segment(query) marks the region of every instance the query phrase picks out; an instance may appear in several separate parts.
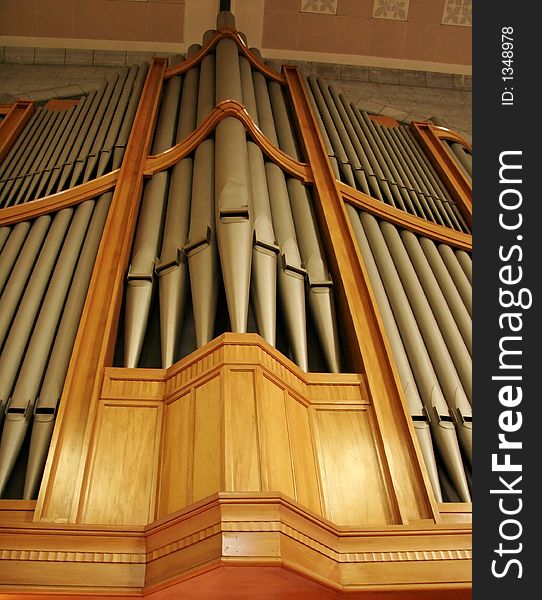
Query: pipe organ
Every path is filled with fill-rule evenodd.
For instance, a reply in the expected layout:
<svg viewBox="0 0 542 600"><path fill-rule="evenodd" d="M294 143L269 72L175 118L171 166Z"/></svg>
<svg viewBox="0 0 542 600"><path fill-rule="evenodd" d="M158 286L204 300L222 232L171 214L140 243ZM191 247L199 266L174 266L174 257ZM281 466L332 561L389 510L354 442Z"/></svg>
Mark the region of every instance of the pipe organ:
<svg viewBox="0 0 542 600"><path fill-rule="evenodd" d="M230 12L220 12L216 28L169 66L164 59L122 70L86 96L44 104L14 103L0 122L0 376L1 427L0 458L0 588L7 597L23 592L64 593L112 598L143 594L150 597L299 597L467 598L470 592L472 416L471 331L471 146L440 123L399 124L361 111L332 86L312 76L304 82L296 68L285 64L280 74L268 69L257 49L249 49Z"/></svg>

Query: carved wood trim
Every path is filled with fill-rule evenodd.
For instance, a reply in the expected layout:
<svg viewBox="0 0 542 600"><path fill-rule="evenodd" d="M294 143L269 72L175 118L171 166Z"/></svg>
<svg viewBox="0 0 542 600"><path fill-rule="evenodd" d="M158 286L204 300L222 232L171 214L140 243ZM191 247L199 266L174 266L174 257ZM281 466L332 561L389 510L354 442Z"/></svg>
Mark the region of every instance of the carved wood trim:
<svg viewBox="0 0 542 600"><path fill-rule="evenodd" d="M431 222L379 201L339 181L339 187L345 201L359 209L397 225L414 233L472 253L472 235L457 231Z"/></svg>
<svg viewBox="0 0 542 600"><path fill-rule="evenodd" d="M408 414L397 372L365 268L348 219L340 188L334 174L298 69L294 66L284 65L283 70L298 121L298 126L315 180L315 209L328 253L329 264L331 269L348 344L347 353L351 358L350 370L365 372L379 428L387 433L382 442L388 468L391 486L396 495L395 503L403 522L419 518L439 518L419 447L415 441L412 423Z"/></svg>
<svg viewBox="0 0 542 600"><path fill-rule="evenodd" d="M465 149L472 154L472 145L464 138L458 133L446 127L428 123L429 127L435 135L437 137L440 139L458 143Z"/></svg>
<svg viewBox="0 0 542 600"><path fill-rule="evenodd" d="M265 76L270 79L278 82L284 85L284 77L268 67L255 57L249 50L237 31L229 28L224 28L217 31L204 47L191 57L179 64L168 68L166 71L165 78L169 78L183 73L199 63L205 56L211 52L221 39L226 38L230 38L234 40L242 54L247 58L251 65Z"/></svg>
<svg viewBox="0 0 542 600"><path fill-rule="evenodd" d="M255 142L270 159L287 172L305 183L309 183L313 180L309 166L294 159L270 142L255 123L243 105L234 100L227 100L219 103L211 112L194 132L178 144L158 155L148 156L145 168L145 175L150 176L171 166L192 152L216 127L224 118L232 116L242 122Z"/></svg>
<svg viewBox="0 0 542 600"><path fill-rule="evenodd" d="M450 153L443 145L442 131L444 130L448 139L451 132L445 128L441 128L426 122L416 122L412 121L410 126L411 130L440 176L448 191L456 203L457 207L469 228L472 228L472 185ZM464 140L457 135L457 142L464 145Z"/></svg>
<svg viewBox="0 0 542 600"><path fill-rule="evenodd" d="M148 152L156 119L166 65L166 59L155 58L149 69L118 178L89 289L67 375L36 510L36 521L75 522L89 447L90 432L93 428L103 376L103 367L111 362L122 295L123 282L142 192L144 162Z"/></svg>
<svg viewBox="0 0 542 600"><path fill-rule="evenodd" d="M60 588L64 594L91 593L97 597L116 596L122 593L154 597L162 589L169 594L185 595L192 580L196 586L205 585L205 579L218 576L229 566L235 566L235 575L253 577L258 572L254 585L261 585L266 576L264 568L274 564L280 573L296 573L298 585L306 587L311 598L329 598L329 592L347 594L352 598L364 598L367 592L377 591L387 599L431 598L435 599L468 598L472 552L471 528L464 524L435 524L430 522L369 528L338 527L282 495L274 493L220 493L208 497L183 510L144 527L124 527L23 523L0 525L0 558L10 561L0 576L0 587L5 595L34 591L54 597ZM401 595L408 589L412 596ZM282 589L285 598L288 587ZM429 596L417 595L425 591ZM205 572L205 578L197 578Z"/></svg>
<svg viewBox="0 0 542 600"><path fill-rule="evenodd" d="M61 192L19 205L6 208L0 210L0 226L9 225L36 218L42 215L58 211L65 208L79 204L87 200L96 198L102 194L113 189L118 179L120 170L118 169L96 179L92 180Z"/></svg>
<svg viewBox="0 0 542 600"><path fill-rule="evenodd" d="M7 114L0 123L0 162L4 160L12 146L23 129L28 122L35 110L35 101L17 100L5 114Z"/></svg>

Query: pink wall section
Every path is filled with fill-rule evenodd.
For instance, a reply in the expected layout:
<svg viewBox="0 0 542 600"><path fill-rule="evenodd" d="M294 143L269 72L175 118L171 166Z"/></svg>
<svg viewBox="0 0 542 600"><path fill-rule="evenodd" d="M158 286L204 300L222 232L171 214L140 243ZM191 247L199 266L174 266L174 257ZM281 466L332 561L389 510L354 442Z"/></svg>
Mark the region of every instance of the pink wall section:
<svg viewBox="0 0 542 600"><path fill-rule="evenodd" d="M142 1L126 0L0 0L0 35L57 38L115 40L182 43L183 39L183 28L185 0L146 0Z"/></svg>
<svg viewBox="0 0 542 600"><path fill-rule="evenodd" d="M472 65L472 27L442 24L445 0L409 0L406 20L373 18L374 0L337 0L337 15L301 12L302 1L298 0L266 0L263 39L263 48L316 52L360 55L463 65Z"/></svg>

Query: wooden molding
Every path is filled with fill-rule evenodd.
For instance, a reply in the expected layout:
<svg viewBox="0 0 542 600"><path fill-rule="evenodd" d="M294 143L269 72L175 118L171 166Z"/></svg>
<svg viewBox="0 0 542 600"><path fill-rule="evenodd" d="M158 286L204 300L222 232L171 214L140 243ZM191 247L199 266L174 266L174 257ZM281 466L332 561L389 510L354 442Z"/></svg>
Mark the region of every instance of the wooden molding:
<svg viewBox="0 0 542 600"><path fill-rule="evenodd" d="M450 153L443 145L443 131L446 132L447 139L450 139L451 131L426 122L416 122L412 121L410 126L413 133L421 145L427 156L437 171L448 191L456 203L457 207L469 228L472 228L472 185ZM455 141L464 145L465 141L457 135Z"/></svg>
<svg viewBox="0 0 542 600"><path fill-rule="evenodd" d="M346 333L351 370L366 373L368 385L380 431L385 432L383 446L389 469L389 476L396 494L397 505L404 523L425 518L438 518L438 513L419 447L416 442L410 417L407 413L401 385L366 271L347 216L340 188L332 169L298 69L284 64L283 71L298 121L298 126L315 180L315 209L328 253L328 259L337 293L340 313L343 317L343 328Z"/></svg>
<svg viewBox="0 0 542 600"><path fill-rule="evenodd" d="M224 118L232 116L242 122L258 146L270 159L287 172L305 183L309 183L313 180L309 166L294 159L270 142L255 123L243 105L234 100L227 100L219 103L204 120L194 132L190 134L187 138L171 148L158 155L148 157L145 167L145 175L150 176L171 166L192 152L216 127Z"/></svg>
<svg viewBox="0 0 542 600"><path fill-rule="evenodd" d="M368 114L369 119L383 126L390 128L395 128L399 126L398 122L395 118L388 116L382 115Z"/></svg>
<svg viewBox="0 0 542 600"><path fill-rule="evenodd" d="M436 525L432 523L363 528L336 526L282 495L274 493L221 493L212 495L183 510L144 527L89 526L21 523L0 525L0 555L8 566L0 576L0 591L5 599L24 592L56 597L60 588L64 594L105 598L140 595L156 600L184 596L200 599L214 597L221 588L220 598L256 597L261 588L285 598L296 592L315 599L334 598L344 595L367 600L375 593L388 600L433 599L437 600L468 599L470 591L472 545L470 528L460 523ZM244 585L233 585L232 576Z"/></svg>
<svg viewBox="0 0 542 600"><path fill-rule="evenodd" d="M468 252L472 252L472 235L457 231L437 224L386 204L339 181L338 184L344 200L358 209L363 210L377 217L388 221L398 226L417 234Z"/></svg>
<svg viewBox="0 0 542 600"><path fill-rule="evenodd" d="M230 38L234 40L242 54L243 54L254 68L270 79L278 82L284 85L284 78L278 73L268 67L254 56L247 47L245 43L237 31L229 28L223 28L215 32L211 40L190 58L177 65L167 68L165 76L166 79L183 73L199 63L205 56L211 52L221 39L226 38Z"/></svg>
<svg viewBox="0 0 542 600"><path fill-rule="evenodd" d="M35 110L35 102L22 100L17 100L11 107L4 118L0 123L0 162L2 162L15 142L17 138L31 117Z"/></svg>
<svg viewBox="0 0 542 600"><path fill-rule="evenodd" d="M57 522L75 522L89 441L94 425L104 366L111 362L122 295L125 272L137 217L143 184L143 169L154 129L167 60L154 58L149 69L118 178L97 258L68 371L36 510L36 519Z"/></svg>
<svg viewBox="0 0 542 600"><path fill-rule="evenodd" d="M18 205L6 208L0 210L0 226L9 225L36 218L42 215L58 211L65 208L79 204L87 200L96 198L102 194L113 189L118 179L120 170L118 169L107 174L95 179L58 193Z"/></svg>
<svg viewBox="0 0 542 600"><path fill-rule="evenodd" d="M472 145L464 138L458 133L446 127L428 123L429 127L433 132L438 139L446 140L458 143L472 155Z"/></svg>

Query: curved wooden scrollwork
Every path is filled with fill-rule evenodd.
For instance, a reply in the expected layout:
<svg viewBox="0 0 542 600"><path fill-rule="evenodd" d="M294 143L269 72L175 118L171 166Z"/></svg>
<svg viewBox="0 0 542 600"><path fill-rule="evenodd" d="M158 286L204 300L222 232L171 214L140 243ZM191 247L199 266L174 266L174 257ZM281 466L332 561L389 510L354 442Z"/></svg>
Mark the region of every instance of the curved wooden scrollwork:
<svg viewBox="0 0 542 600"><path fill-rule="evenodd" d="M144 172L146 176L150 176L171 166L192 152L214 129L220 121L229 116L233 116L243 123L254 140L264 153L275 163L291 175L306 183L311 183L313 179L310 167L306 164L297 161L270 142L260 129L256 125L243 105L233 100L227 100L219 103L194 132L178 144L158 155L148 156Z"/></svg>
<svg viewBox="0 0 542 600"><path fill-rule="evenodd" d="M234 40L241 52L256 70L260 71L265 76L281 84L285 83L284 77L280 74L271 69L257 59L250 51L237 31L229 28L224 28L217 31L205 46L190 58L179 64L168 68L165 75L166 79L183 73L199 63L206 55L210 53L220 40L224 38L230 38Z"/></svg>
<svg viewBox="0 0 542 600"><path fill-rule="evenodd" d="M430 128L439 139L458 143L466 150L472 155L472 145L460 135L456 132L444 126L428 124Z"/></svg>
<svg viewBox="0 0 542 600"><path fill-rule="evenodd" d="M472 236L437 224L386 204L350 187L342 182L337 182L344 200L357 208L417 234L468 252L472 252Z"/></svg>
<svg viewBox="0 0 542 600"><path fill-rule="evenodd" d="M55 212L64 208L79 204L87 200L95 198L106 192L111 190L115 187L119 173L119 169L93 180L63 191L32 201L0 210L0 226L10 225L25 220L33 219L51 212Z"/></svg>

